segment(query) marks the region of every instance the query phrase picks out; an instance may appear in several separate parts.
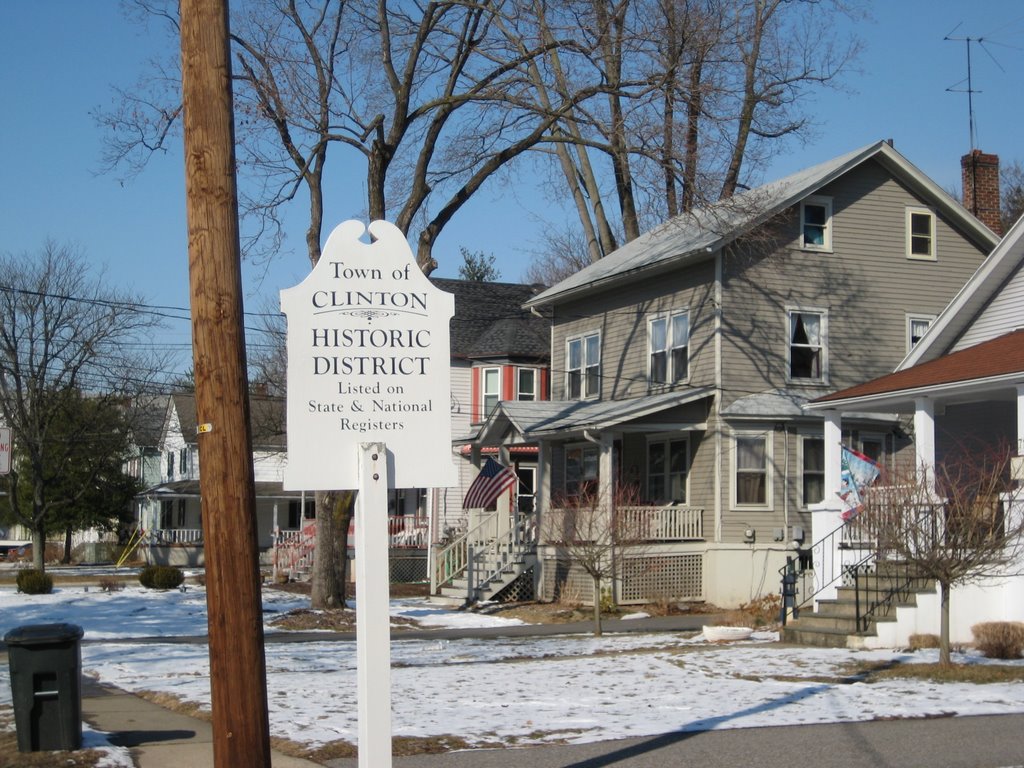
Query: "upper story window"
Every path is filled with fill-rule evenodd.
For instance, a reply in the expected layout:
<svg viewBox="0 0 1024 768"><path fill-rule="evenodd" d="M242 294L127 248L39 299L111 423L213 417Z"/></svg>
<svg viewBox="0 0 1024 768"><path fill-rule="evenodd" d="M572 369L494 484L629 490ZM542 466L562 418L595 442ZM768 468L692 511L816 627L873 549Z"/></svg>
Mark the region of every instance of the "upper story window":
<svg viewBox="0 0 1024 768"><path fill-rule="evenodd" d="M519 368L517 372L517 382L516 399L523 401L532 401L538 399L537 386L537 370L533 368Z"/></svg>
<svg viewBox="0 0 1024 768"><path fill-rule="evenodd" d="M482 414L482 418L486 419L492 412L501 398L500 394L501 372L500 368L495 367L482 369L482 385L481 390L483 410Z"/></svg>
<svg viewBox="0 0 1024 768"><path fill-rule="evenodd" d="M568 399L576 399L596 397L600 390L600 334L594 333L567 340L567 369L566 391Z"/></svg>
<svg viewBox="0 0 1024 768"><path fill-rule="evenodd" d="M933 316L923 316L907 315L907 351L910 352L917 344L927 331L934 320Z"/></svg>
<svg viewBox="0 0 1024 768"><path fill-rule="evenodd" d="M734 439L735 457L734 455L733 496L736 506L769 506L769 447L767 435L762 433L754 435L737 435Z"/></svg>
<svg viewBox="0 0 1024 768"><path fill-rule="evenodd" d="M912 259L933 260L937 259L936 250L935 215L931 210L923 208L908 208L906 212L906 243L907 257Z"/></svg>
<svg viewBox="0 0 1024 768"><path fill-rule="evenodd" d="M653 318L649 324L649 380L651 384L676 383L688 379L688 352L689 330L688 313L682 312L666 316Z"/></svg>
<svg viewBox="0 0 1024 768"><path fill-rule="evenodd" d="M826 350L825 345L827 316L824 312L816 311L790 310L788 314L789 324L789 380L794 381L824 381L826 374Z"/></svg>
<svg viewBox="0 0 1024 768"><path fill-rule="evenodd" d="M832 198L820 197L811 197L801 203L801 248L809 250L832 251Z"/></svg>
<svg viewBox="0 0 1024 768"><path fill-rule="evenodd" d="M175 451L168 451L166 455L167 463L167 476L169 480L173 479L175 467Z"/></svg>
<svg viewBox="0 0 1024 768"><path fill-rule="evenodd" d="M677 439L653 441L648 444L648 478L647 491L650 499L657 503L674 502L685 503L687 497L688 441L684 438Z"/></svg>
<svg viewBox="0 0 1024 768"><path fill-rule="evenodd" d="M179 471L185 477L188 473L188 447L182 447L179 451L178 463Z"/></svg>

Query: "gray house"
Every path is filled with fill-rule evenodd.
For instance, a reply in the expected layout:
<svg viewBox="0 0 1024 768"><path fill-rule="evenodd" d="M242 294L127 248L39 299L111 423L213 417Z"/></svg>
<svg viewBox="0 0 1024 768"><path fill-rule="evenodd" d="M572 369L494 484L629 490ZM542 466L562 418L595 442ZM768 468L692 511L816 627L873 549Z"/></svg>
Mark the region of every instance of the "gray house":
<svg viewBox="0 0 1024 768"><path fill-rule="evenodd" d="M788 555L810 544L811 508L825 500L825 453L822 417L802 407L817 397L893 371L999 240L993 232L885 142L878 142L701 210L672 219L525 303L551 315L551 402L501 402L474 437L478 446L538 443L539 480L535 578L540 597L550 599L569 592L592 598L592 584L553 534L562 515L586 495L642 524L644 542L617 552L616 597L621 604L656 599L702 599L728 607L778 590L779 570ZM905 420L894 414L863 412L844 415L842 440L883 463L908 445ZM965 182L990 169L972 166L965 157Z"/></svg>

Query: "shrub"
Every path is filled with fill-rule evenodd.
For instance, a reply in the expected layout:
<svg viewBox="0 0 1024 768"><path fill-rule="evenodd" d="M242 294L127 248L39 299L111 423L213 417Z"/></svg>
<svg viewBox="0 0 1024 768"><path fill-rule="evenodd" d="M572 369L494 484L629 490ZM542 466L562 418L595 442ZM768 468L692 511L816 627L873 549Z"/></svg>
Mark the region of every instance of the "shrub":
<svg viewBox="0 0 1024 768"><path fill-rule="evenodd" d="M102 592L111 592L122 591L125 586L122 580L109 577L104 577L99 580L98 584Z"/></svg>
<svg viewBox="0 0 1024 768"><path fill-rule="evenodd" d="M914 651L918 650L939 648L940 644L940 639L938 635L925 633L916 633L909 636L909 648Z"/></svg>
<svg viewBox="0 0 1024 768"><path fill-rule="evenodd" d="M1024 622L983 622L973 626L972 630L975 640L975 645L986 657L1000 659L1019 659L1024 649Z"/></svg>
<svg viewBox="0 0 1024 768"><path fill-rule="evenodd" d="M51 576L42 571L31 569L19 571L16 581L18 591L25 594L48 594L52 592L53 585L53 581Z"/></svg>
<svg viewBox="0 0 1024 768"><path fill-rule="evenodd" d="M739 610L747 615L754 626L766 626L778 622L780 619L782 600L780 595L776 593L769 593L756 598L739 606Z"/></svg>
<svg viewBox="0 0 1024 768"><path fill-rule="evenodd" d="M184 575L181 570L173 566L159 565L150 565L141 571L139 578L141 585L150 589L171 589L176 588L184 582Z"/></svg>

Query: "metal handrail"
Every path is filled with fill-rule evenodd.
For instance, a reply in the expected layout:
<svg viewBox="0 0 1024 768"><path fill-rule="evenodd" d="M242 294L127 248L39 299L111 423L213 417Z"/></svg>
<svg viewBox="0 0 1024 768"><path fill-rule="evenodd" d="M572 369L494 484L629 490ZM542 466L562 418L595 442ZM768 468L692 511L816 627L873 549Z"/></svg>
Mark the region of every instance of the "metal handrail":
<svg viewBox="0 0 1024 768"><path fill-rule="evenodd" d="M782 625L786 625L787 617L790 612L796 618L800 609L815 599L818 595L848 575L847 568L860 568L875 558L875 553L873 548L860 560L852 565L844 565L841 558L835 555L841 550L851 550L856 548L851 542L851 531L849 523L845 522L812 544L810 548L800 551L801 577L809 570L813 573L812 589L806 589L806 577L803 582L805 587L802 599L796 601L796 592L791 596L794 598L788 607L785 599L780 616ZM787 592L787 581L792 579L792 563L788 561L786 565L779 569L780 579L783 585L782 592L785 598ZM791 573L788 580L786 572ZM796 588L789 584L790 589Z"/></svg>
<svg viewBox="0 0 1024 768"><path fill-rule="evenodd" d="M922 577L913 570L911 563L889 561L891 568L887 569L888 573L883 578L876 569L873 573L865 568L850 567L849 575L854 585L856 622L857 632L867 632L872 622L882 609L888 609L895 601L906 602L915 591L915 584L922 581ZM881 578L895 579L896 585L884 588L878 584ZM874 580L874 587L870 586L872 576Z"/></svg>

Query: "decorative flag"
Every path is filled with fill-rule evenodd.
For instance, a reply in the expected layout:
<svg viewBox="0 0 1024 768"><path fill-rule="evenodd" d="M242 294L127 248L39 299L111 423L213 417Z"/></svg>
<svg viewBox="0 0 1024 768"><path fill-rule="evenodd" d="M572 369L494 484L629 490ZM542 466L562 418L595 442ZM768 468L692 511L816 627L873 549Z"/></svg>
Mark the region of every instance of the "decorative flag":
<svg viewBox="0 0 1024 768"><path fill-rule="evenodd" d="M489 456L485 464L471 485L465 497L463 509L485 508L495 501L504 491L512 487L517 481L517 476L510 467L504 467Z"/></svg>
<svg viewBox="0 0 1024 768"><path fill-rule="evenodd" d="M847 521L856 517L863 510L863 502L862 497L864 489L871 485L880 474L879 465L868 457L841 445L841 489L839 495L843 505L842 520Z"/></svg>

